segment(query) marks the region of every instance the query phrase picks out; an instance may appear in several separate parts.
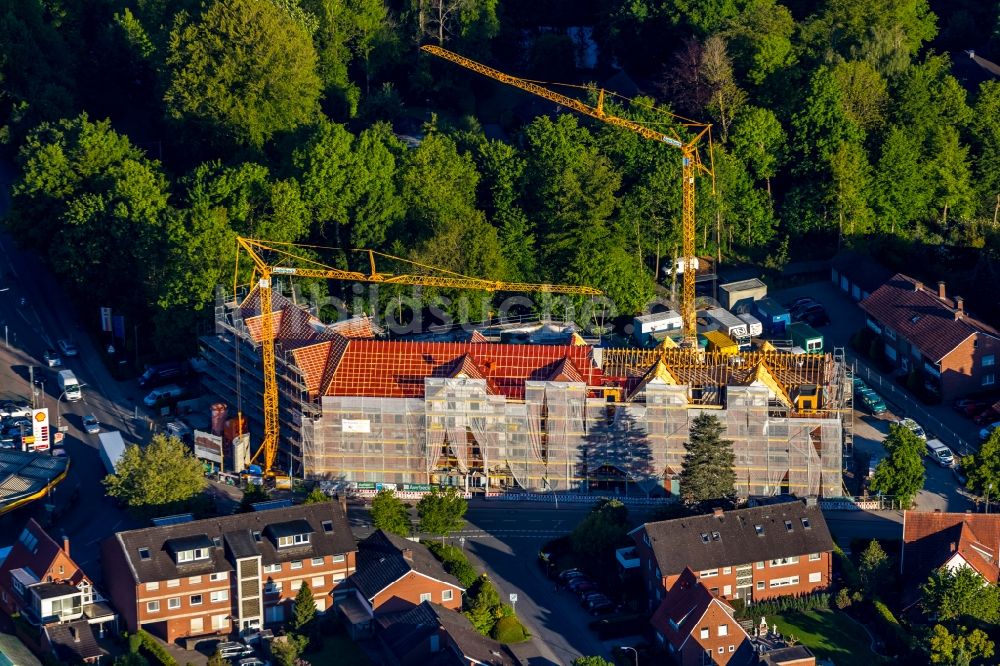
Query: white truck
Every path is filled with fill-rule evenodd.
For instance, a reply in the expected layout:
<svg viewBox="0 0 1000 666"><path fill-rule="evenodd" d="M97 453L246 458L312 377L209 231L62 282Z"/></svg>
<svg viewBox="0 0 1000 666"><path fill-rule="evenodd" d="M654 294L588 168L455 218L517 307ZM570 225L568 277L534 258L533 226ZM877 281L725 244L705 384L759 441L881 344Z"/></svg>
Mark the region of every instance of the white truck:
<svg viewBox="0 0 1000 666"><path fill-rule="evenodd" d="M749 337L757 337L763 334L763 330L762 323L755 317L748 313L736 315L737 317L747 325Z"/></svg>
<svg viewBox="0 0 1000 666"><path fill-rule="evenodd" d="M929 439L926 443L929 452L929 456L938 464L943 467L951 467L954 463L954 457L952 452L944 443L937 439Z"/></svg>
<svg viewBox="0 0 1000 666"><path fill-rule="evenodd" d="M99 437L100 442L99 453L101 458L109 474L114 474L118 462L124 453L126 446L120 432L118 431L100 432Z"/></svg>
<svg viewBox="0 0 1000 666"><path fill-rule="evenodd" d="M81 386L74 374L71 370L62 370L58 372L58 385L61 392L65 393L67 401L79 401L82 397L82 391Z"/></svg>

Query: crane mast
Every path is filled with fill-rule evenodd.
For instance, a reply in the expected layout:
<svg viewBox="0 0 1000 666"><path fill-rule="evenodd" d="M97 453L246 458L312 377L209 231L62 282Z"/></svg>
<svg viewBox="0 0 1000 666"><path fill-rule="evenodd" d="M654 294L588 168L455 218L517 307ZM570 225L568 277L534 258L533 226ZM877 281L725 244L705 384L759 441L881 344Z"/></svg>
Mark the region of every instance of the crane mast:
<svg viewBox="0 0 1000 666"><path fill-rule="evenodd" d="M682 329L686 345L694 346L696 342L695 285L695 265L696 211L695 176L700 172L712 177L714 186L714 170L702 163L697 147L707 133L711 142L711 125L690 120L671 114L683 126L690 128L694 133L694 138L685 142L678 134L667 134L628 119L604 112L605 91L599 88L597 106L592 106L574 98L555 92L533 81L510 75L435 45L425 45L420 48L426 52L459 65L487 77L523 90L580 113L611 125L637 133L647 139L667 144L680 150L682 158L682 256L681 260L682 280L682 296L680 306L682 318Z"/></svg>
<svg viewBox="0 0 1000 666"><path fill-rule="evenodd" d="M493 292L542 292L558 294L599 296L604 292L595 288L584 286L508 282L471 277L370 250L355 250L366 255L370 272L349 271L328 266L295 252L298 246L291 243L260 241L244 237L237 237L237 251L242 250L251 258L260 304L261 326L261 355L263 366L264 391L263 395L264 437L251 462L262 457L264 477L288 480L286 475L274 468L278 450L279 428L278 394L275 352L275 334L272 301L272 279L274 275L280 275L396 285L465 289ZM378 257L399 262L429 272L425 274L415 273L392 274L377 270L376 261ZM279 257L280 265L265 259L263 252Z"/></svg>

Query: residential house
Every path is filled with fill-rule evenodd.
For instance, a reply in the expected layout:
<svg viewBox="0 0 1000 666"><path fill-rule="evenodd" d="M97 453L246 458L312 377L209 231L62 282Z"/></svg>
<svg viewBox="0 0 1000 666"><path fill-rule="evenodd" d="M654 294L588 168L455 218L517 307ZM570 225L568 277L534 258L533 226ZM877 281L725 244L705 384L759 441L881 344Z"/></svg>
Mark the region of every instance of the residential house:
<svg viewBox="0 0 1000 666"><path fill-rule="evenodd" d="M85 663L90 664L99 663L107 653L98 643L88 623L84 619L71 622L47 625L43 628L42 641L43 648L54 654L60 663L70 664Z"/></svg>
<svg viewBox="0 0 1000 666"><path fill-rule="evenodd" d="M651 619L655 632L657 643L671 654L680 666L702 666L708 664L723 666L731 663L745 665L755 658L754 650L750 637L734 617L734 609L724 600L713 594L691 569L685 568L673 581Z"/></svg>
<svg viewBox="0 0 1000 666"><path fill-rule="evenodd" d="M303 583L309 584L320 613L331 607L333 589L355 571L356 547L346 517L346 507L334 501L314 504L284 507L122 532L102 542L102 557L107 588L129 631L142 628L171 643L183 638L188 645L200 638L248 630L283 621L290 616L293 601Z"/></svg>
<svg viewBox="0 0 1000 666"><path fill-rule="evenodd" d="M383 663L389 666L520 666L523 662L506 646L477 632L466 617L459 612L428 601L424 601L408 611L381 616L376 622L378 626L377 634Z"/></svg>
<svg viewBox="0 0 1000 666"><path fill-rule="evenodd" d="M92 580L71 558L69 538L64 537L58 543L33 519L29 519L0 565L0 608L9 615L18 613L30 624L38 627L42 644L55 647L57 642L45 640L47 636L58 636L69 631L86 649L81 648L81 660L96 660L106 653L96 645L95 630L101 637L106 632L114 632L117 627L117 616L95 587Z"/></svg>
<svg viewBox="0 0 1000 666"><path fill-rule="evenodd" d="M945 282L939 282L936 291L925 287L921 282L902 274L896 274L859 304L866 315L866 326L880 336L885 356L903 371L916 370L925 376L930 388L939 392L942 400L949 401L961 396L995 388L997 381L997 360L1000 355L1000 332L966 312L962 296L948 297Z"/></svg>
<svg viewBox="0 0 1000 666"><path fill-rule="evenodd" d="M870 257L848 250L836 254L831 263L831 281L855 301L861 301L867 298L892 277L893 272Z"/></svg>
<svg viewBox="0 0 1000 666"><path fill-rule="evenodd" d="M441 563L421 544L377 529L373 534L359 543L357 570L337 592L337 605L348 622L355 637L367 634L372 630L372 621L376 616L408 610L426 601L454 610L461 609L464 590L457 579L445 571Z"/></svg>
<svg viewBox="0 0 1000 666"><path fill-rule="evenodd" d="M646 581L651 609L658 606L686 568L690 568L712 593L726 599L764 600L781 596L806 594L827 589L830 584L833 542L822 513L814 501L794 500L731 511L716 509L710 514L643 524L630 533L636 544L640 570Z"/></svg>
<svg viewBox="0 0 1000 666"><path fill-rule="evenodd" d="M997 584L1000 577L997 558L1000 551L1000 514L986 514L904 511L903 542L900 559L900 568L905 587L909 591L904 600L904 605L910 607L919 599L918 586L925 582L936 570L944 568L954 570L963 567L971 567L987 582Z"/></svg>

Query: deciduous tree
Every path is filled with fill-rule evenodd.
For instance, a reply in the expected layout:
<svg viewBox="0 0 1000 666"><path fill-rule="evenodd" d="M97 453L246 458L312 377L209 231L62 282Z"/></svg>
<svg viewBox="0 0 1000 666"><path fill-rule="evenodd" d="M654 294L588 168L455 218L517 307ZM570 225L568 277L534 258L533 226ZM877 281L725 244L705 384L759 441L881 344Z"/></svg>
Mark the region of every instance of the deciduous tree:
<svg viewBox="0 0 1000 666"><path fill-rule="evenodd" d="M736 474L734 470L735 458L731 441L721 439L724 426L717 417L707 414L701 414L695 418L692 424L680 478L680 493L685 502L692 504L718 500L731 500L735 493Z"/></svg>
<svg viewBox="0 0 1000 666"><path fill-rule="evenodd" d="M454 487L450 487L443 492L434 489L429 493L425 494L417 504L417 510L420 521L420 531L444 537L453 532L462 528L465 523L464 516L468 506L467 501L459 495Z"/></svg>
<svg viewBox="0 0 1000 666"><path fill-rule="evenodd" d="M736 118L731 140L733 151L750 169L757 179L763 179L766 183L768 195L771 195L771 180L784 160L784 147L786 136L783 128L773 112L764 108L748 106L743 108Z"/></svg>
<svg viewBox="0 0 1000 666"><path fill-rule="evenodd" d="M121 501L131 508L141 513L152 514L175 510L201 493L206 484L202 464L197 460L180 439L157 434L145 448L134 444L127 446L113 473L104 478L104 484L107 494Z"/></svg>
<svg viewBox="0 0 1000 666"><path fill-rule="evenodd" d="M877 595L879 591L885 587L885 577L888 572L890 564L888 557L878 541L873 539L862 553L860 559L858 568L863 588L868 591Z"/></svg>
<svg viewBox="0 0 1000 666"><path fill-rule="evenodd" d="M988 659L993 656L995 644L989 638L987 634L980 629L974 629L970 632L966 627L958 627L956 633L951 633L945 626L938 624L933 627L927 643L927 648L931 663L952 666L968 666L976 659Z"/></svg>
<svg viewBox="0 0 1000 666"><path fill-rule="evenodd" d="M962 470L967 476L966 488L982 497L991 486L996 492L996 496L1000 498L1000 429L995 429L976 453L963 457L961 463Z"/></svg>
<svg viewBox="0 0 1000 666"><path fill-rule="evenodd" d="M954 570L943 568L935 571L921 587L922 605L926 613L947 624L959 621L965 622L972 620L994 625L1000 618L1000 589L985 582L981 575L969 566L961 566Z"/></svg>
<svg viewBox="0 0 1000 666"><path fill-rule="evenodd" d="M889 434L882 443L888 452L888 456L879 463L871 480L871 487L875 492L895 498L903 508L909 507L917 493L923 486L926 473L923 464L923 455L926 450L926 444L911 431L903 426L892 424L889 429Z"/></svg>
<svg viewBox="0 0 1000 666"><path fill-rule="evenodd" d="M391 490L383 489L376 494L372 501L371 512L373 527L394 534L402 536L410 536L411 523L408 511L404 503Z"/></svg>

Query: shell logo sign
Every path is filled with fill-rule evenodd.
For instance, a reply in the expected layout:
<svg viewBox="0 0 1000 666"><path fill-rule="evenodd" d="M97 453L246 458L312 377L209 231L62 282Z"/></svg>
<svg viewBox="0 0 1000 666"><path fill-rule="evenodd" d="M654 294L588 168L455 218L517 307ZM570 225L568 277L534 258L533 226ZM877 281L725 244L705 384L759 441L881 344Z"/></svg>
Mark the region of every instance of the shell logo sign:
<svg viewBox="0 0 1000 666"><path fill-rule="evenodd" d="M27 450L34 451L43 451L50 449L49 414L47 408L38 409L32 410L32 435L24 439Z"/></svg>

